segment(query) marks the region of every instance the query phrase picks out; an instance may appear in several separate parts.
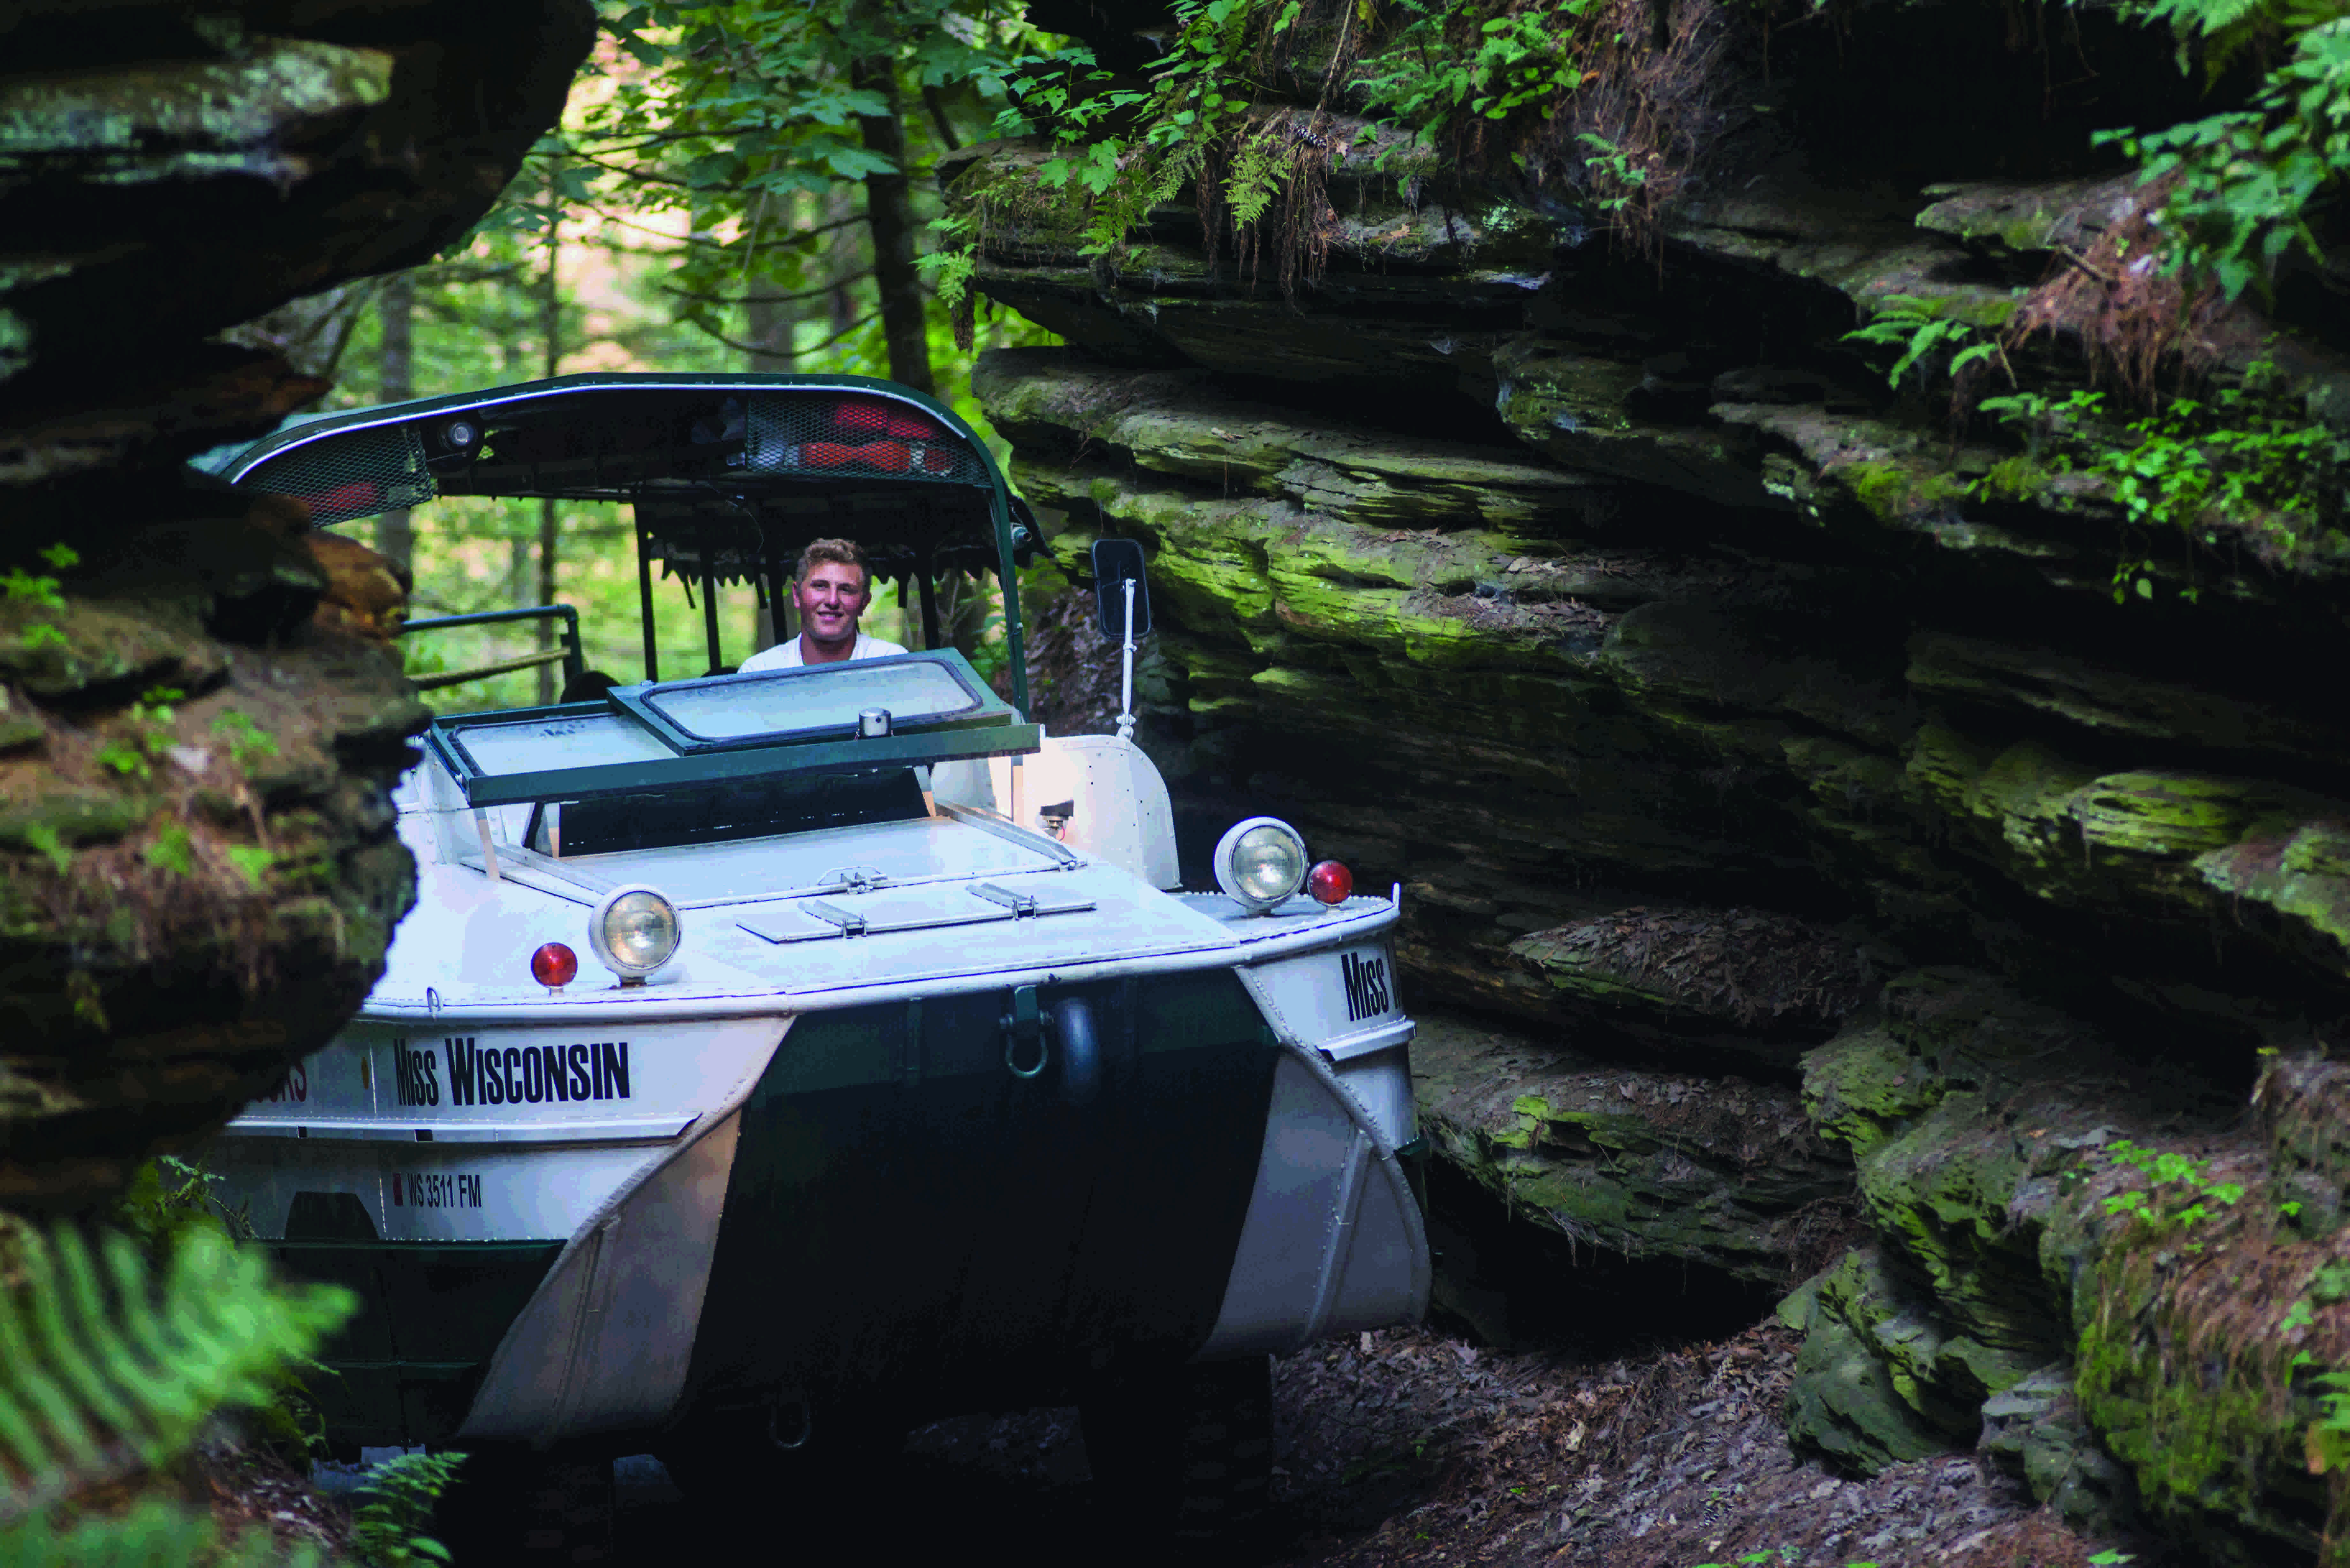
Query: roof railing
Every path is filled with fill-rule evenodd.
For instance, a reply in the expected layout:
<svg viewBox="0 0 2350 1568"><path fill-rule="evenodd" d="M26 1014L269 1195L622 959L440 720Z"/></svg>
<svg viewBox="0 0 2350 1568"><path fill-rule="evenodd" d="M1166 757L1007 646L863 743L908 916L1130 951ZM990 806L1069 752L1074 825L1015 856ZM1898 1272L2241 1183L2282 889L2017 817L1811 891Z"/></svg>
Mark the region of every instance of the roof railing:
<svg viewBox="0 0 2350 1568"><path fill-rule="evenodd" d="M397 634L404 637L421 631L521 621L558 618L564 623L558 647L465 670L426 673L411 679L418 691L432 691L558 662L564 666L567 685L584 672L585 667L577 607L565 603L407 621Z"/></svg>

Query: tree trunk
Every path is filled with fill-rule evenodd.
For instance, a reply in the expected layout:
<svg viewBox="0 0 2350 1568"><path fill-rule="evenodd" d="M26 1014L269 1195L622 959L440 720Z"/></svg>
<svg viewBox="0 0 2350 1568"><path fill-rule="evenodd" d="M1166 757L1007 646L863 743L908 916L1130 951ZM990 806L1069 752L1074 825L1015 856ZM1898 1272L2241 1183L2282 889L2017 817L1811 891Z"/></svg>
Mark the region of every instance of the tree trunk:
<svg viewBox="0 0 2350 1568"><path fill-rule="evenodd" d="M746 369L754 373L790 373L794 363L792 346L796 317L787 306L775 301L754 299L746 304L746 341L753 346L747 357ZM785 618L783 606L770 602L757 602L754 607L751 648L754 652L764 649L782 640ZM763 587L754 595L754 601L765 601Z"/></svg>
<svg viewBox="0 0 2350 1568"><path fill-rule="evenodd" d="M386 275L377 294L377 306L380 327L377 394L380 402L398 402L413 399L413 320L415 298L413 275L403 271ZM412 573L415 539L411 510L403 508L380 514L375 524L376 549L396 564L399 573Z"/></svg>
<svg viewBox="0 0 2350 1568"><path fill-rule="evenodd" d="M898 172L868 175L865 183L876 280L891 379L926 393L935 392L928 346L926 313L915 261L915 228L907 164L907 143L893 63L883 57L858 61L851 68L852 86L879 93L890 107L887 116L858 117L864 145L870 151L891 160Z"/></svg>
<svg viewBox="0 0 2350 1568"><path fill-rule="evenodd" d="M827 298L829 310L828 335L837 337L847 332L857 318L857 303L852 281L862 270L858 237L852 227L842 226L832 230L827 254L829 276L835 281ZM820 220L827 223L841 223L854 215L855 196L847 185L837 185L827 193L821 206Z"/></svg>
<svg viewBox="0 0 2350 1568"><path fill-rule="evenodd" d="M543 377L552 378L558 374L561 353L561 308L557 264L560 249L559 165L549 165L547 190L546 265L540 285L540 314L544 352ZM556 603L558 544L557 502L551 497L541 501L537 542L537 605ZM544 663L536 668L537 701L542 705L553 702L558 694L558 666ZM551 618L536 621L538 650L550 651L556 644L556 625Z"/></svg>

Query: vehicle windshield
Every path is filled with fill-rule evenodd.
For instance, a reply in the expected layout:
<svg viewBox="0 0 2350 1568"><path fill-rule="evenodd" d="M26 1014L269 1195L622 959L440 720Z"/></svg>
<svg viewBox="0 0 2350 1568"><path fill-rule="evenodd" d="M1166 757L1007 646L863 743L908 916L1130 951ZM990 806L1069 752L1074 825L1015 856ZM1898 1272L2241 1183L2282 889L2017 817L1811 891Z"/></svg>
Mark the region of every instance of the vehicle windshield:
<svg viewBox="0 0 2350 1568"><path fill-rule="evenodd" d="M428 730L428 745L472 808L526 804L564 805L566 853L632 848L853 824L923 810L912 769L1034 752L1041 733L985 683L958 651L942 649L872 659L616 688L596 703L441 717ZM860 718L879 710L888 722L868 726Z"/></svg>
<svg viewBox="0 0 2350 1568"><path fill-rule="evenodd" d="M887 711L895 728L974 712L982 700L944 666L889 659L806 667L648 688L640 700L646 708L692 741L706 742L793 738L823 732L853 732L862 711Z"/></svg>

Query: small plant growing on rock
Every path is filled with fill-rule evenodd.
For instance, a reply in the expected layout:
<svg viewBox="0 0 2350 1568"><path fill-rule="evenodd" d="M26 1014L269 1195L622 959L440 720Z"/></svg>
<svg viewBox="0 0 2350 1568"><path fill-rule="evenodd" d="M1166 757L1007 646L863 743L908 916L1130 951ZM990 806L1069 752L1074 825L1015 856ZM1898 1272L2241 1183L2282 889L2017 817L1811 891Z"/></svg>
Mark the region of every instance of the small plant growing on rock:
<svg viewBox="0 0 2350 1568"><path fill-rule="evenodd" d="M364 1561L374 1568L402 1568L417 1563L451 1563L449 1549L427 1534L435 1507L467 1456L462 1453L401 1454L370 1470L365 1481L365 1500L353 1513L353 1536Z"/></svg>
<svg viewBox="0 0 2350 1568"><path fill-rule="evenodd" d="M2288 405L2279 395L2276 367L2262 361L2247 368L2242 386L2220 388L2209 400L2172 399L2126 426L2118 438L2095 435L2085 427L2105 412L2105 393L2075 389L2061 401L2029 391L1984 400L1979 406L2023 437L2031 462L2103 478L2124 514L2124 544L2112 576L2114 602L2156 597L2148 536L2175 530L2189 545L2190 568L2196 546L2217 546L2222 522L2251 523L2259 541L2289 560L2314 528L2335 525L2345 504L2343 475L2350 462L2350 442ZM2194 603L2200 594L2191 578L2178 597Z"/></svg>
<svg viewBox="0 0 2350 1568"><path fill-rule="evenodd" d="M211 726L211 732L222 738L232 760L239 768L247 768L256 758L277 755L279 750L276 738L268 732L259 727L249 715L235 710L227 710L215 718Z"/></svg>
<svg viewBox="0 0 2350 1568"><path fill-rule="evenodd" d="M2108 1146L2105 1152L2112 1162L2132 1168L2148 1178L2149 1187L2133 1189L2104 1199L2103 1207L2108 1215L2127 1215L2142 1220L2157 1232L2187 1230L2213 1215L2212 1205L2233 1206L2246 1191L2240 1183L2210 1180L2207 1175L2210 1160L2193 1160L2174 1151L2157 1151L2120 1139ZM2189 1242L2188 1251L2201 1251L2200 1242Z"/></svg>
<svg viewBox="0 0 2350 1568"><path fill-rule="evenodd" d="M41 608L58 610L66 607L59 579L51 576L29 573L21 567L13 567L0 577L0 599L18 602L28 601ZM53 622L43 620L26 627L21 635L22 646L28 650L68 645L64 632ZM78 554L60 542L39 551L40 558L54 570L65 571L78 564Z"/></svg>
<svg viewBox="0 0 2350 1568"><path fill-rule="evenodd" d="M1918 369L1921 390L1938 371L1955 380L1977 364L1996 360L2004 367L2006 358L1999 344L1970 323L1943 315L1940 303L1904 295L1887 295L1866 324L1844 335L1846 340L1899 350L1887 375L1887 385L1898 389L1909 369Z"/></svg>
<svg viewBox="0 0 2350 1568"><path fill-rule="evenodd" d="M109 742L96 756L100 764L120 774L145 779L152 775L152 760L161 757L172 744L170 727L176 715L176 704L184 700L185 693L177 688L153 687L130 706L128 716L133 734Z"/></svg>
<svg viewBox="0 0 2350 1568"><path fill-rule="evenodd" d="M1573 21L1589 11L1593 0L1572 0L1550 8L1536 7L1494 16L1478 23L1475 45L1464 53L1446 40L1449 7L1403 0L1403 9L1412 15L1384 59L1385 71L1365 76L1360 86L1372 105L1391 109L1396 119L1429 138L1461 109L1487 119L1501 120L1521 108L1546 103L1545 119L1556 109L1549 100L1579 86L1583 78L1567 53Z"/></svg>

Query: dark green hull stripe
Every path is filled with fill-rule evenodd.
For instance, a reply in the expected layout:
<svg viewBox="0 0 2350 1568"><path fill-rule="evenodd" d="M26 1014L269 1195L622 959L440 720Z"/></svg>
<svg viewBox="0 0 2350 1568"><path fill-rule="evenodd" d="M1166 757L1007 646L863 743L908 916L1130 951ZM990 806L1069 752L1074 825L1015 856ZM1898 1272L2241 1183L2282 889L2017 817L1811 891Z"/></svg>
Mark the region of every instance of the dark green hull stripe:
<svg viewBox="0 0 2350 1568"><path fill-rule="evenodd" d="M265 1243L288 1274L343 1286L359 1297L359 1311L318 1357L332 1374L306 1379L306 1391L321 1410L330 1438L364 1444L412 1444L444 1440L462 1424L495 1348L562 1249L562 1243L444 1243L292 1240Z"/></svg>
<svg viewBox="0 0 2350 1568"><path fill-rule="evenodd" d="M795 1024L743 1109L741 1137L688 1387L695 1409L719 1409L798 1390L814 1400L905 1414L1055 1397L1107 1371L1185 1361L1212 1331L1255 1178L1277 1051L1244 989L1228 970L1041 990L1042 1012L1076 996L1093 1007L1103 1054L1097 1091L1085 1106L1071 1104L1059 1052L1042 1075L1022 1080L1004 1067L1006 992L816 1014Z"/></svg>

